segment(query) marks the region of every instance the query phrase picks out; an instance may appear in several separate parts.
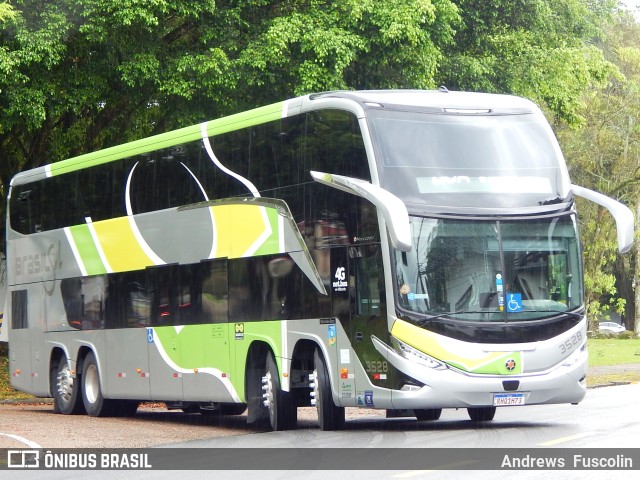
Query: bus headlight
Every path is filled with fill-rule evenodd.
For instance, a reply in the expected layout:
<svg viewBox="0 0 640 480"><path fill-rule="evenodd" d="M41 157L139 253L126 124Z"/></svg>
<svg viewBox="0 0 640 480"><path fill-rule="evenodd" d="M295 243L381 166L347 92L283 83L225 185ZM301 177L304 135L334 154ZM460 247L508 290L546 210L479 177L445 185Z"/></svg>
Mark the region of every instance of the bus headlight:
<svg viewBox="0 0 640 480"><path fill-rule="evenodd" d="M446 365L439 361L403 342L394 337L393 340L396 351L402 356L408 360L421 365L434 369L442 370L447 368Z"/></svg>

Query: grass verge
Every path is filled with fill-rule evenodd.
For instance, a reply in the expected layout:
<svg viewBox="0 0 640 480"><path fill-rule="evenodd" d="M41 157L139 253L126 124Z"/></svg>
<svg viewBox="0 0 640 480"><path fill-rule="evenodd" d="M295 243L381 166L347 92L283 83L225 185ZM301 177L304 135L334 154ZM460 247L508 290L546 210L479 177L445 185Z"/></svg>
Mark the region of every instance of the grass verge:
<svg viewBox="0 0 640 480"><path fill-rule="evenodd" d="M589 360L589 367L595 367L640 364L640 338L612 338L592 338L588 339ZM640 382L640 370L636 369L630 369L626 371L593 374L587 376L587 386L605 385L619 383L631 383Z"/></svg>
<svg viewBox="0 0 640 480"><path fill-rule="evenodd" d="M640 382L640 372L636 371L630 371L622 373L614 373L590 375L586 379L588 387L604 386L608 385L632 383L636 383Z"/></svg>
<svg viewBox="0 0 640 480"><path fill-rule="evenodd" d="M635 364L640 363L640 338L628 339L604 338L596 339L592 338L588 340L589 362L589 366L605 366L627 364Z"/></svg>
<svg viewBox="0 0 640 480"><path fill-rule="evenodd" d="M640 338L632 339L617 339L613 338L599 339L590 338L588 342L589 356L589 366L593 367L632 364L640 364ZM8 354L7 343L0 342L0 400L15 400L35 397L15 390L11 387L9 379ZM615 372L587 376L587 386L619 383L640 382L640 369L635 371Z"/></svg>

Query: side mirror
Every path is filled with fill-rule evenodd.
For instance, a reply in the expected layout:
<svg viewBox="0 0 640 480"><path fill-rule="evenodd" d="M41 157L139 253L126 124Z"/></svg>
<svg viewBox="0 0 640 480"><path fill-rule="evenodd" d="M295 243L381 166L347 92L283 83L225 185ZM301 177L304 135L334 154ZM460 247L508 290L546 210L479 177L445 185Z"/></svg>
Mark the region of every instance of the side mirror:
<svg viewBox="0 0 640 480"><path fill-rule="evenodd" d="M360 179L327 173L311 171L311 176L315 181L346 192L365 198L375 205L382 214L386 224L393 247L401 251L412 251L412 242L408 211L403 201L392 193L382 188Z"/></svg>
<svg viewBox="0 0 640 480"><path fill-rule="evenodd" d="M614 218L616 223L617 233L618 249L620 253L625 253L629 251L633 245L634 235L634 217L632 211L625 205L613 199L595 191L575 185L570 186L574 194L598 204L608 209Z"/></svg>

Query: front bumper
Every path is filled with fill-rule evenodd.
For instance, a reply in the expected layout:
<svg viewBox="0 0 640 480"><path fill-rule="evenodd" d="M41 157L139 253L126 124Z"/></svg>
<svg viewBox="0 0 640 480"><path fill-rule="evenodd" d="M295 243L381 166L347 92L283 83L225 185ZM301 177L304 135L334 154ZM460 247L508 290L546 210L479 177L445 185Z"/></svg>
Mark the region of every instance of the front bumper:
<svg viewBox="0 0 640 480"><path fill-rule="evenodd" d="M563 364L546 371L529 374L507 376L470 374L450 367L431 368L412 361L400 355L392 348L373 336L374 347L396 368L409 377L424 385L420 387L407 385L404 390L394 390L392 394L393 409L458 408L494 406L494 393L525 393L525 405L575 403L581 402L586 393L585 379L588 355L585 348L570 366ZM518 387L513 389L513 381L519 382Z"/></svg>

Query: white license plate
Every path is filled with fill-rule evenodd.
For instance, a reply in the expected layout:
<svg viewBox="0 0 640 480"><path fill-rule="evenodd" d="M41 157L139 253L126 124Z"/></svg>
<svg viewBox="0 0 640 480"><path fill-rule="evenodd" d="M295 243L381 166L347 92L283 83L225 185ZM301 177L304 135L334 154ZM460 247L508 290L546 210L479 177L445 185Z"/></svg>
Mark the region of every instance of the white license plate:
<svg viewBox="0 0 640 480"><path fill-rule="evenodd" d="M508 406L525 405L525 393L494 393L493 404L495 406Z"/></svg>

